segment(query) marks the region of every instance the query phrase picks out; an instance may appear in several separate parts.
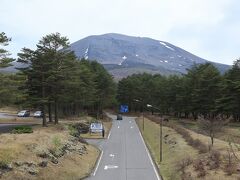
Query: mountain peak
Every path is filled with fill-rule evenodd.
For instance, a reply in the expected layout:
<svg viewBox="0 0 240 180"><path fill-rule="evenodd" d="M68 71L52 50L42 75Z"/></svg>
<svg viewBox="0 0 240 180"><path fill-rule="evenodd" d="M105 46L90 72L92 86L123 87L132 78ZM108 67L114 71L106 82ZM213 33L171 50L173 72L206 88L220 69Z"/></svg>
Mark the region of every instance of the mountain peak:
<svg viewBox="0 0 240 180"><path fill-rule="evenodd" d="M170 43L145 37L137 37L114 33L107 33L109 34L97 35L89 36L70 45L70 49L74 51L77 57L86 59L95 60L107 67L111 67L111 71L116 70L120 73L120 68L123 72L123 68L133 68L143 72L151 70L151 72L156 73L166 74L177 73L186 73L187 69L191 68L192 64L200 64L205 63L210 61L204 59L190 53L185 50L178 47ZM216 63L212 63L224 72L230 66Z"/></svg>

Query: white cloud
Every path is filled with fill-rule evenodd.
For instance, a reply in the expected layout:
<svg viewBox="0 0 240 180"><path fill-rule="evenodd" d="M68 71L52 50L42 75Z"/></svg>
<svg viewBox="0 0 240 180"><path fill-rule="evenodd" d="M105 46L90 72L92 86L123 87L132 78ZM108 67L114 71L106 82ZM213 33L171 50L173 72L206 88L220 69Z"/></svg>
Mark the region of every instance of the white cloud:
<svg viewBox="0 0 240 180"><path fill-rule="evenodd" d="M58 32L69 37L72 42L80 39L86 36L94 34L100 34L112 32L138 36L147 36L172 43L176 43L181 47L187 48L188 51L198 53L197 55L207 58L210 56L203 51L206 42L197 37L203 36L202 32L206 33L206 29L225 28L229 26L224 27L220 26L225 21L227 16L233 5L238 0L146 0L56 0L1 0L0 7L0 22L1 31L5 31L16 41L12 49L15 51L24 46L33 46L43 35L54 32ZM179 34L175 36L170 33L179 29L186 29L184 38ZM235 34L239 34L234 27L231 31ZM195 37L187 35L194 33Z"/></svg>

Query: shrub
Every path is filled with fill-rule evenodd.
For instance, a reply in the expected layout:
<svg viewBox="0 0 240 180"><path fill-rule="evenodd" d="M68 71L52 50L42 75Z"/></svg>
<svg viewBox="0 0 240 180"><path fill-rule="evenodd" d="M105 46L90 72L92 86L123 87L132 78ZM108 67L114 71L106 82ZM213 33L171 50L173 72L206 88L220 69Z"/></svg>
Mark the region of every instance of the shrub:
<svg viewBox="0 0 240 180"><path fill-rule="evenodd" d="M78 137L80 135L78 131L74 126L70 125L68 127L69 133L71 136Z"/></svg>
<svg viewBox="0 0 240 180"><path fill-rule="evenodd" d="M209 160L212 161L208 163L210 164L208 164L211 170L212 169L217 169L220 165L220 161L221 155L219 151L215 150L211 151L209 155Z"/></svg>
<svg viewBox="0 0 240 180"><path fill-rule="evenodd" d="M229 150L228 153L226 156L227 164L225 166L225 170L226 174L230 176L231 175L236 171L236 165L233 161L233 156Z"/></svg>
<svg viewBox="0 0 240 180"><path fill-rule="evenodd" d="M52 140L52 142L55 148L59 149L62 145L60 138L58 136L54 136Z"/></svg>
<svg viewBox="0 0 240 180"><path fill-rule="evenodd" d="M64 155L63 146L63 145L60 138L58 136L54 136L52 140L52 146L48 149L50 153L56 157L60 157Z"/></svg>
<svg viewBox="0 0 240 180"><path fill-rule="evenodd" d="M193 161L192 160L190 157L187 157L183 159L178 162L177 161L176 167L177 171L179 171L183 174L185 174L185 171L186 167L190 165L190 163L191 165Z"/></svg>
<svg viewBox="0 0 240 180"><path fill-rule="evenodd" d="M203 160L199 159L198 159L194 161L193 166L196 172L197 170L198 172L197 176L200 177L204 177L206 174L206 170L204 169L204 165Z"/></svg>
<svg viewBox="0 0 240 180"><path fill-rule="evenodd" d="M89 132L89 124L83 123L76 123L68 126L69 134L75 137L80 137L80 134L85 134Z"/></svg>
<svg viewBox="0 0 240 180"><path fill-rule="evenodd" d="M30 126L19 126L15 127L12 131L12 133L18 134L27 133L33 133L32 127Z"/></svg>

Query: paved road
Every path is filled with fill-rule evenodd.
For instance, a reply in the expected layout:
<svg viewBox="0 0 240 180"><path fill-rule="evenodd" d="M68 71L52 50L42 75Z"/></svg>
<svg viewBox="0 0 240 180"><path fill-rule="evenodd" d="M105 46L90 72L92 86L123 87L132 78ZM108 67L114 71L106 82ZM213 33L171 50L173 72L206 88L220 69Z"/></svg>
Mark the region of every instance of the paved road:
<svg viewBox="0 0 240 180"><path fill-rule="evenodd" d="M150 156L142 138L139 130L133 117L123 117L123 121L117 121L115 116L109 116L114 119L113 121L113 126L111 131L107 140L101 141L95 141L93 140L88 142L95 144L103 151L98 162L96 168L88 180L160 180L158 174Z"/></svg>
<svg viewBox="0 0 240 180"><path fill-rule="evenodd" d="M0 134L3 133L11 132L14 128L15 127L20 126L25 124L0 124Z"/></svg>
<svg viewBox="0 0 240 180"><path fill-rule="evenodd" d="M1 113L0 111L0 118L9 119L16 118L16 114L14 117L14 115L10 115L6 113Z"/></svg>

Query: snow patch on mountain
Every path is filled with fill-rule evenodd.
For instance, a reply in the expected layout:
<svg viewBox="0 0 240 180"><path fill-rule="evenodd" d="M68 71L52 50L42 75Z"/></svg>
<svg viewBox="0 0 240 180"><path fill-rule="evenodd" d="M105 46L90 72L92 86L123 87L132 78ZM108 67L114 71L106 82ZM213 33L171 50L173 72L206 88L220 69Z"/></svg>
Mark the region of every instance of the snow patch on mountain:
<svg viewBox="0 0 240 180"><path fill-rule="evenodd" d="M165 43L160 41L159 43L163 45L167 48L173 51L175 51L175 49L169 46Z"/></svg>
<svg viewBox="0 0 240 180"><path fill-rule="evenodd" d="M122 65L122 64L127 58L128 57L124 56L122 58L123 60L117 65Z"/></svg>
<svg viewBox="0 0 240 180"><path fill-rule="evenodd" d="M84 56L85 59L88 59L88 52L89 48L88 47L85 51Z"/></svg>

